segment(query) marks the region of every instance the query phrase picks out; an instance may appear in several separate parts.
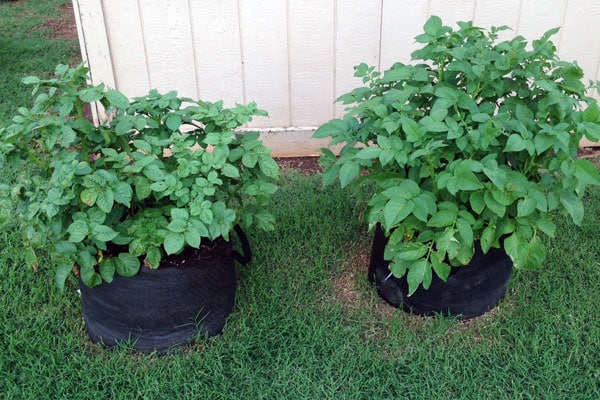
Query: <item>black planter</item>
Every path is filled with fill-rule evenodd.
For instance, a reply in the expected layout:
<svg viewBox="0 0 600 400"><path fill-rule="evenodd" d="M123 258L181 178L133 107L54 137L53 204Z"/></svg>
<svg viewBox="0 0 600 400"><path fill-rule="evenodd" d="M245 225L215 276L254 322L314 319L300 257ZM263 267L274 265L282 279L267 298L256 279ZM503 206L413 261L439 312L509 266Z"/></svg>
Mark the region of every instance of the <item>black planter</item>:
<svg viewBox="0 0 600 400"><path fill-rule="evenodd" d="M453 267L446 282L442 281L435 273L429 289L419 288L409 297L406 276L399 278L390 275L389 262L383 259L384 251L387 240L383 231L378 224L375 231L368 275L371 282L375 283L379 295L392 306L399 307L406 311L414 314L430 316L438 313L463 319L479 316L493 308L503 299L506 293L512 270L512 262L502 249L492 248L484 255L478 242L475 246L475 253L471 261L468 265L460 267Z"/></svg>
<svg viewBox="0 0 600 400"><path fill-rule="evenodd" d="M245 263L250 261L251 255L248 243L241 229L236 227L244 249L244 257L237 254L229 242L218 240L200 250L190 249L179 255L164 258L158 269L141 268L136 276L127 278L116 275L113 281L89 288L80 281L81 298L86 329L93 342L112 347L120 343L129 342L140 352L164 351L170 348L191 342L199 335L215 335L221 332L228 316L233 309L235 300L236 280L234 265L236 260Z"/></svg>

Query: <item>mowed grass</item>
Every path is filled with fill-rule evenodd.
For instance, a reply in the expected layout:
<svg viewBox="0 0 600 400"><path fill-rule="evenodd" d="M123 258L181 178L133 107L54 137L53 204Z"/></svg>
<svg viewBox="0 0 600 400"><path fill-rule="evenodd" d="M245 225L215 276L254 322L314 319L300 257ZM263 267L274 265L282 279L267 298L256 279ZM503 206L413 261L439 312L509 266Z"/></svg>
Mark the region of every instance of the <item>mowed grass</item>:
<svg viewBox="0 0 600 400"><path fill-rule="evenodd" d="M515 271L505 302L486 315L463 323L449 318L420 318L386 306L365 278L371 237L360 218L368 188L355 186L343 191L337 187L322 188L319 174L308 176L286 169L271 207L279 220L275 232L249 231L255 258L248 267L238 267L237 305L221 336L199 339L195 345L162 356L136 354L125 346L109 351L91 343L86 335L74 277L61 293L52 284L53 265L42 259L36 272L24 265L19 228L13 220L0 228L0 399L15 399L385 399L600 399L600 245L600 189L591 190L585 199L586 215L584 227L575 227L568 218L558 217L557 238L547 240L549 252L544 269L535 272ZM29 102L28 91L18 84L22 75L51 73L55 64L77 56L76 43L55 43L38 27L47 15L58 16L60 1L0 3L1 103L7 112ZM23 171L1 169L0 183L13 183ZM3 58L10 46L11 63ZM0 113L0 123L6 123L5 114ZM8 95L13 90L23 97ZM38 45L38 52L26 50ZM46 61L35 61L40 54Z"/></svg>
<svg viewBox="0 0 600 400"><path fill-rule="evenodd" d="M2 285L0 320L5 333L0 337L0 391L9 399L66 398L162 399L179 398L260 399L345 399L423 398L434 399L591 399L600 398L600 316L600 275L598 239L600 232L600 191L594 189L586 199L586 226L576 227L565 218L559 218L559 237L548 241L550 251L543 271L514 273L507 298L497 309L474 320L460 322L446 318L420 318L384 305L365 278L370 238L359 218L366 189L320 188L320 175L308 176L287 170L271 208L278 216L278 229L267 234L249 231L255 256L250 266L238 268L239 283L236 307L221 336L199 339L196 344L164 356L135 354L125 346L110 352L90 343L86 335L74 279L62 293L52 287L51 265L41 265L37 273L23 266L15 225L4 226L0 238L0 281Z"/></svg>
<svg viewBox="0 0 600 400"><path fill-rule="evenodd" d="M61 27L74 18L67 13L66 5L70 4L71 0L21 0L12 2L0 2L0 121L9 119L20 105L29 105L31 88L21 85L21 79L26 76L31 75L47 77L54 71L54 67L59 63L74 65L82 62L76 38L65 37Z"/></svg>

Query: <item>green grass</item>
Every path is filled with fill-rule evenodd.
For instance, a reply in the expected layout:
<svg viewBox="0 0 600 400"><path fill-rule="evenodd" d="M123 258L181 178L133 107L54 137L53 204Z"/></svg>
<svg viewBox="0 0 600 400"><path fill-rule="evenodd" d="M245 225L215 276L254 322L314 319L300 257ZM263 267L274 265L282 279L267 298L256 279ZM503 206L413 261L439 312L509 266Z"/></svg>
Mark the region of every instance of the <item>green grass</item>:
<svg viewBox="0 0 600 400"><path fill-rule="evenodd" d="M238 267L239 282L236 307L221 336L200 339L196 345L164 356L135 354L125 347L110 352L88 342L73 277L61 293L53 287L51 266L42 263L36 272L24 266L17 226L12 222L0 228L0 391L2 399L190 399L203 398L240 399L600 399L600 245L600 190L592 190L585 200L586 216L583 228L559 217L558 237L550 241L545 269L534 272L515 271L507 298L497 309L473 321L459 322L447 318L417 318L386 306L365 279L370 237L359 220L364 189L320 188L320 175L310 177L286 171L272 207L279 221L275 233L249 232L256 257L249 267ZM18 83L23 75L50 73L56 64L76 56L76 44L51 40L36 26L63 1L20 1L14 4L0 3L0 90L2 101L0 116L29 100ZM16 171L2 170L0 182L12 182Z"/></svg>
<svg viewBox="0 0 600 400"><path fill-rule="evenodd" d="M30 89L21 84L21 79L27 75L48 76L58 63L71 64L76 64L80 62L79 48L76 40L53 38L53 31L48 26L48 21L60 21L65 19L64 12L58 7L71 0L21 0L13 2L0 2L0 121L9 120L19 106L30 104Z"/></svg>
<svg viewBox="0 0 600 400"><path fill-rule="evenodd" d="M459 322L444 318L419 318L385 306L366 280L366 258L370 238L357 218L361 210L362 189L356 188L346 193L337 188L321 189L318 175L310 177L287 171L272 207L279 221L277 231L266 234L250 231L255 257L250 267L238 267L239 283L236 309L221 336L200 340L196 345L165 356L135 354L125 347L109 352L89 343L85 333L75 283L72 279L63 293L52 288L49 268L42 266L36 273L24 267L13 225L5 227L0 236L0 280L2 287L0 322L5 332L0 338L0 391L8 398L150 399L189 398L258 399L364 398L497 399L600 399L600 318L596 310L600 309L600 250L596 244L600 233L600 190L595 190L586 198L587 224L580 228L559 217L559 237L549 242L550 250L544 271L514 273L507 299L496 310L469 322Z"/></svg>

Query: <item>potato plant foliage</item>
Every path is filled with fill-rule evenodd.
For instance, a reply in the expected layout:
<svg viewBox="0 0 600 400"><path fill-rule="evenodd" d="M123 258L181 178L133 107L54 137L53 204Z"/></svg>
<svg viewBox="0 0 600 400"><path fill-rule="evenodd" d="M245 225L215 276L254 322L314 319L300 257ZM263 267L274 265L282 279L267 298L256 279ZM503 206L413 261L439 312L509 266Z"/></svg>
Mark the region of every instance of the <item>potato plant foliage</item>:
<svg viewBox="0 0 600 400"><path fill-rule="evenodd" d="M427 289L432 279L432 270L445 281L452 267L468 264L474 253L474 243L479 240L484 253L492 247L503 246L517 268L531 269L540 267L547 253L539 235L555 236L553 211L559 209L569 214L577 225L584 223L582 199L587 185L600 185L600 176L592 164L577 157L578 143L583 136L593 141L600 141L600 107L585 92L598 84L583 84L583 71L577 64L560 61L550 38L558 29L551 30L530 44L521 36L499 42L497 33L507 27L487 29L476 27L470 22L460 22L456 30L443 24L435 15L426 22L423 33L415 39L424 46L412 53L412 64L396 63L383 74L364 64L357 66L354 73L366 84L337 99L348 106L345 116L322 125L313 136L331 139L331 145L344 144L338 159L329 149L322 149L322 161L325 165L324 184L338 179L344 187L367 170L366 179L376 183L376 192L368 204L367 221L372 226L379 222L390 239L384 254L395 277L407 275L410 294L421 285Z"/></svg>
<svg viewBox="0 0 600 400"><path fill-rule="evenodd" d="M3 187L1 193L12 194L21 224L26 251L30 264L36 264L36 249L45 248L50 241L58 270L55 278L61 287L76 262L84 283L90 286L112 281L113 275L134 276L142 264L156 269L164 255L180 253L187 245L198 248L203 239L228 238L235 223L247 228L252 225L268 230L273 229L274 217L264 207L276 189L275 180L278 174L278 167L256 132L238 133L234 130L257 116L267 115L253 103L224 109L222 102L213 103L178 97L176 91L162 94L155 90L131 101L118 91L105 89L104 85L92 86L86 83L88 69L81 65L75 68L59 65L53 79L25 78L24 83L31 85L36 98L32 108L20 108L11 125L1 130L0 151L7 167L18 168L25 163L33 167L12 188ZM102 104L109 118L97 127L84 118L84 105ZM107 252L107 245L125 246L120 253Z"/></svg>

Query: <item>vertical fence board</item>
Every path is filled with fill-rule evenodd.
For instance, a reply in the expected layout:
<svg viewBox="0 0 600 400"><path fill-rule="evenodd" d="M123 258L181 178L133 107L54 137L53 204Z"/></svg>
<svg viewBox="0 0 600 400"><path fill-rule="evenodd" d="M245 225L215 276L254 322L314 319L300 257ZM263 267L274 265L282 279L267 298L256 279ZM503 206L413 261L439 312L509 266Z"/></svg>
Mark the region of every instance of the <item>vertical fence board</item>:
<svg viewBox="0 0 600 400"><path fill-rule="evenodd" d="M150 86L164 93L171 90L178 90L180 95L194 98L198 96L196 81L192 40L188 4L183 1L174 1L166 2L159 0L144 0L139 2L141 13L141 19L144 38L144 44L147 58Z"/></svg>
<svg viewBox="0 0 600 400"><path fill-rule="evenodd" d="M292 107L292 115L291 122L293 126L319 124L332 118L334 114L333 95L334 84L333 80L334 10L333 0L288 0L290 68L291 80L290 87Z"/></svg>
<svg viewBox="0 0 600 400"><path fill-rule="evenodd" d="M546 0L542 11L538 3L524 0L522 5L520 17L519 26L515 27L520 35L524 36L529 42L539 38L547 31L553 28L561 26L563 22L565 9L567 0ZM551 39L558 46L562 33L560 32Z"/></svg>
<svg viewBox="0 0 600 400"><path fill-rule="evenodd" d="M476 25L484 27L507 25L515 30L501 33L501 40L521 34L529 41L539 38L545 31L560 25L561 30L553 39L559 50L559 57L566 61L576 60L590 79L600 79L600 2L596 0L333 0L224 0L220 2L205 0L139 0L120 3L106 0L73 0L83 57L92 69L92 83L103 82L122 91L130 97L143 94L151 87L163 91L178 90L181 95L212 100L222 99L228 104L255 101L270 113L270 118L258 118L247 126L278 132L287 145L308 139L310 129L331 118L342 116L344 106L334 103L335 98L362 84L353 75L353 67L363 61L384 71L397 61L410 62L410 53L420 46L414 42L429 15L439 15L448 26L456 27L456 21L473 20ZM280 139L270 132L276 142Z"/></svg>
<svg viewBox="0 0 600 400"><path fill-rule="evenodd" d="M102 6L101 0L82 1L78 0L73 0L74 11L82 55L90 71L90 83L94 85L105 83L108 87L115 88L115 77L104 16ZM97 122L104 118L104 110L98 102L91 109L93 120Z"/></svg>
<svg viewBox="0 0 600 400"><path fill-rule="evenodd" d="M198 84L199 97L208 101L224 100L227 107L244 101L242 63L237 0L222 0L218 2L204 2L190 1L190 18L192 26L196 71L196 80Z"/></svg>
<svg viewBox="0 0 600 400"><path fill-rule="evenodd" d="M114 72L112 66L112 62L102 5L101 0L90 0L86 1L78 0L74 0L74 10L79 31L80 45L85 59L90 70L90 76L92 84L104 83L110 87L115 87Z"/></svg>
<svg viewBox="0 0 600 400"><path fill-rule="evenodd" d="M362 84L362 79L353 78L354 66L364 62L370 66L378 67L379 63L381 7L380 1L368 0L358 0L353 2L343 1L337 1L336 11L335 54L335 89L333 97L334 100L341 95ZM343 113L345 106L336 102L335 109L335 116L340 117Z"/></svg>
<svg viewBox="0 0 600 400"><path fill-rule="evenodd" d="M456 22L463 21L471 21L474 17L475 6L476 0L430 0L429 11L429 15L436 15L443 19L444 24L453 28L456 28Z"/></svg>
<svg viewBox="0 0 600 400"><path fill-rule="evenodd" d="M406 63L410 61L410 54L418 47L416 47L414 38L422 32L422 27L427 18L428 8L428 2L424 1L398 0L383 0L382 15L380 69L385 70L398 61Z"/></svg>
<svg viewBox="0 0 600 400"><path fill-rule="evenodd" d="M567 6L562 35L559 50L559 54L560 58L566 61L577 61L580 66L584 69L587 78L594 79L598 66L600 51L600 30L597 28L600 23L600 2L589 2L585 7L580 4L580 2L570 1ZM590 29L593 27L597 29Z"/></svg>
<svg viewBox="0 0 600 400"><path fill-rule="evenodd" d="M104 1L103 6L110 50L114 63L114 79L116 88L132 97L146 94L150 88L144 48L144 39L141 28L141 22L137 2L116 2Z"/></svg>
<svg viewBox="0 0 600 400"><path fill-rule="evenodd" d="M245 102L256 101L260 107L269 111L270 118L256 118L250 126L268 127L290 126L290 118L287 33L287 15L285 1L267 2L260 0L239 0L239 6L245 97Z"/></svg>
<svg viewBox="0 0 600 400"><path fill-rule="evenodd" d="M475 6L474 21L475 25L481 26L487 28L494 26L508 26L513 30L506 30L499 33L499 40L505 40L513 37L519 32L516 32L519 22L519 18L521 6L523 0L503 0L500 2L497 0L477 0Z"/></svg>

